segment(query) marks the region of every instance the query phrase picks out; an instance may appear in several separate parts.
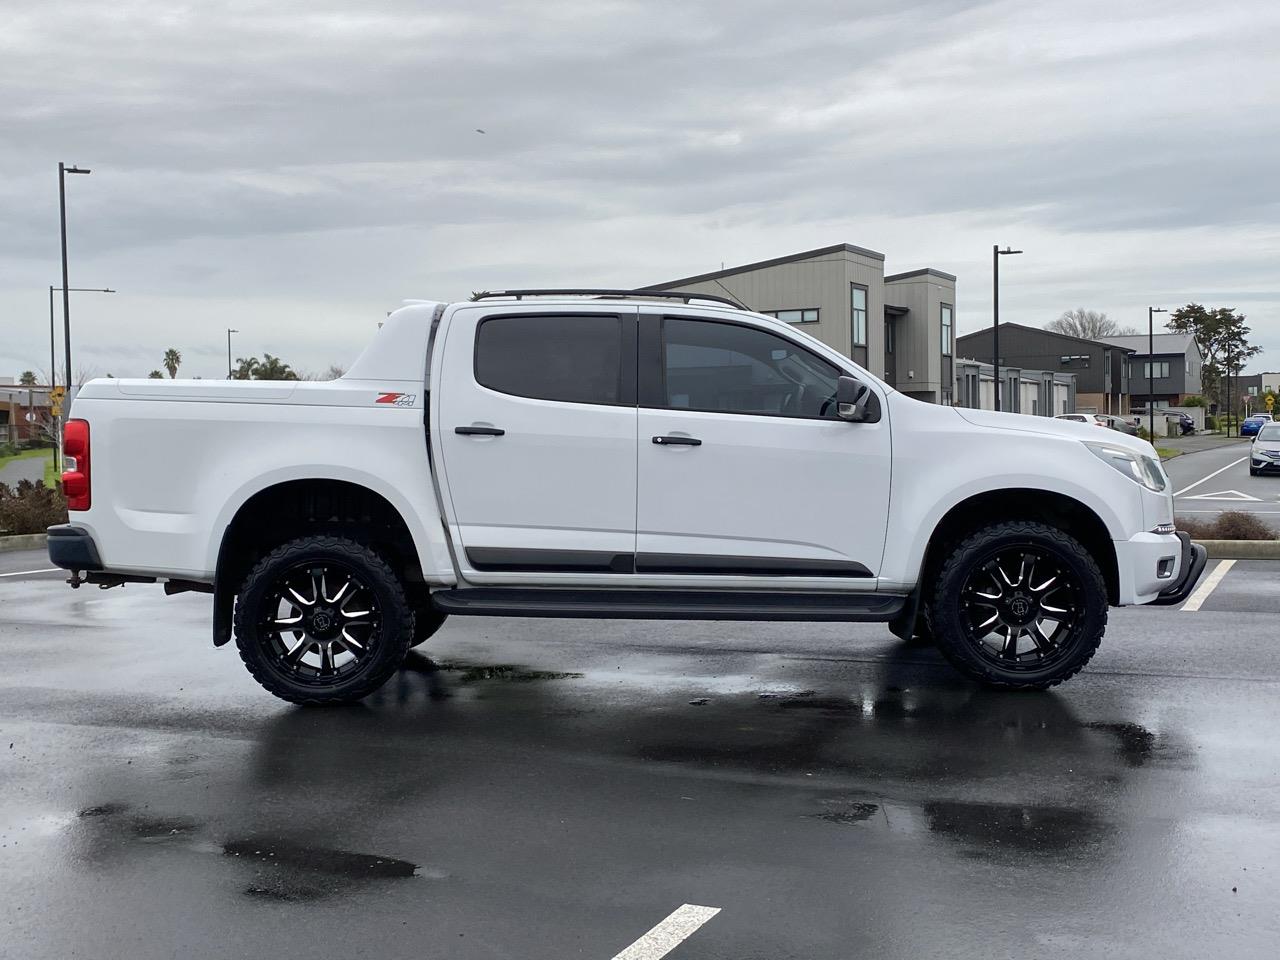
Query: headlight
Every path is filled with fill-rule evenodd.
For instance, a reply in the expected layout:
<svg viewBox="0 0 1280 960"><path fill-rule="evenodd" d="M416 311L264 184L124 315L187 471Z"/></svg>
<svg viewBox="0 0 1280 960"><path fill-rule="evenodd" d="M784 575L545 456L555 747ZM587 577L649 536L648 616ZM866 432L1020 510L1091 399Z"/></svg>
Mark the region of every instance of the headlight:
<svg viewBox="0 0 1280 960"><path fill-rule="evenodd" d="M1158 460L1129 450L1106 443L1083 442L1085 446L1102 461L1152 491L1161 492L1166 488L1166 478Z"/></svg>

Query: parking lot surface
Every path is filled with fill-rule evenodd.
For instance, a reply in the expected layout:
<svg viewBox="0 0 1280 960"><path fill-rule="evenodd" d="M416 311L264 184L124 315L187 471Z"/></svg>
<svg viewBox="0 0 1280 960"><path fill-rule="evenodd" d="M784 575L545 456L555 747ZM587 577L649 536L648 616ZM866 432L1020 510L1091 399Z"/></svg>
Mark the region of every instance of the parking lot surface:
<svg viewBox="0 0 1280 960"><path fill-rule="evenodd" d="M71 590L33 553L0 555L0 884L0 955L17 958L130 957L614 958L674 912L689 935L671 940L673 960L719 958L1274 957L1280 937L1280 672L1274 639L1280 564L1237 562L1195 613L1174 608L1113 610L1104 647L1081 676L1048 694L996 694L961 681L930 648L898 643L881 626L453 619L384 690L355 708L306 709L277 702L251 682L233 647L211 648L207 596L164 597L157 586Z"/></svg>

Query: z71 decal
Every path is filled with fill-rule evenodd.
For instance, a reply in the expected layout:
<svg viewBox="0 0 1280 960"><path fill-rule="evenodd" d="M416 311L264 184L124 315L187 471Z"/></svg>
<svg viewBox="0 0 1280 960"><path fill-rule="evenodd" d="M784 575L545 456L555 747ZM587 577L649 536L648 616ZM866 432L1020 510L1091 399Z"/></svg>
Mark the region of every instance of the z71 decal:
<svg viewBox="0 0 1280 960"><path fill-rule="evenodd" d="M394 392L380 393L375 403L378 404L389 404L404 407L412 407L416 402L416 394L407 394Z"/></svg>

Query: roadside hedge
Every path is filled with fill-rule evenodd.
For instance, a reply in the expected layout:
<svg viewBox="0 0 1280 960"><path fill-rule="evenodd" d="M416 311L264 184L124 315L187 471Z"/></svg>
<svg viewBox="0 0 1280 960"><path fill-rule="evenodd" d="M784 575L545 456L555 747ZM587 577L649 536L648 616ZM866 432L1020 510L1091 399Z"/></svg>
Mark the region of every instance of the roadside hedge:
<svg viewBox="0 0 1280 960"><path fill-rule="evenodd" d="M0 534L22 534L43 533L49 526L67 522L68 516L65 501L59 489L47 487L42 483L23 480L14 487L0 483Z"/></svg>

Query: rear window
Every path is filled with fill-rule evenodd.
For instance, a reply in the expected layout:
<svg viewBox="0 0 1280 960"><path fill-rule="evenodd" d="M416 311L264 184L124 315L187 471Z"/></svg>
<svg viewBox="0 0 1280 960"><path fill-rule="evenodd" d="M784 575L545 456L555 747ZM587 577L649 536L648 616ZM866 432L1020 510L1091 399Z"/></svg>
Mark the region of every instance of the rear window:
<svg viewBox="0 0 1280 960"><path fill-rule="evenodd" d="M478 383L498 392L537 399L579 403L618 404L621 394L622 323L619 317L602 315L582 316L543 315L522 317L500 317L483 320L477 329L475 352L475 376Z"/></svg>

